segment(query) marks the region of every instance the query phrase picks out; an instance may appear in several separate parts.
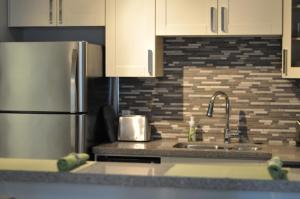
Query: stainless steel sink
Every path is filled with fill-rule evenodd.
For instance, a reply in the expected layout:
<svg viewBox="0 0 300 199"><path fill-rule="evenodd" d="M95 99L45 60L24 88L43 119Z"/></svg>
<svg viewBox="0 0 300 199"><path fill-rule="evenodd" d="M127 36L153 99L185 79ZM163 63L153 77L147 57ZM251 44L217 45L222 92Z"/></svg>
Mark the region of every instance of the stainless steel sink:
<svg viewBox="0 0 300 199"><path fill-rule="evenodd" d="M200 150L210 150L229 151L243 151L247 152L252 151L258 151L262 148L255 145L241 144L218 144L200 143L178 143L173 146L175 148L193 149Z"/></svg>
<svg viewBox="0 0 300 199"><path fill-rule="evenodd" d="M240 145L238 146L233 147L233 150L242 151L258 151L262 149L263 148L253 145L251 145L245 146Z"/></svg>

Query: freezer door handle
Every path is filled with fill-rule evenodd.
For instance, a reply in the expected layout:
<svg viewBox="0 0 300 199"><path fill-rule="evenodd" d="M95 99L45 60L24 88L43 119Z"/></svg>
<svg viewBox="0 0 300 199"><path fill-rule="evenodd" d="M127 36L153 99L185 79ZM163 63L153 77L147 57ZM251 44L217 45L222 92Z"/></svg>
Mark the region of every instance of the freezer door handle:
<svg viewBox="0 0 300 199"><path fill-rule="evenodd" d="M71 148L72 152L78 152L77 149L77 127L76 122L77 124L77 120L76 116L72 115L70 119L70 140Z"/></svg>
<svg viewBox="0 0 300 199"><path fill-rule="evenodd" d="M70 121L70 141L72 152L81 153L86 152L86 136L87 126L86 115L72 115Z"/></svg>
<svg viewBox="0 0 300 199"><path fill-rule="evenodd" d="M77 72L78 56L78 51L77 49L73 49L72 56L71 74L70 83L70 96L71 104L70 102L71 108L71 113L76 113L77 111L77 81L76 76Z"/></svg>
<svg viewBox="0 0 300 199"><path fill-rule="evenodd" d="M77 152L80 153L86 152L86 136L85 132L87 131L86 127L87 129L86 123L87 125L86 116L84 115L82 115L78 117L78 145Z"/></svg>

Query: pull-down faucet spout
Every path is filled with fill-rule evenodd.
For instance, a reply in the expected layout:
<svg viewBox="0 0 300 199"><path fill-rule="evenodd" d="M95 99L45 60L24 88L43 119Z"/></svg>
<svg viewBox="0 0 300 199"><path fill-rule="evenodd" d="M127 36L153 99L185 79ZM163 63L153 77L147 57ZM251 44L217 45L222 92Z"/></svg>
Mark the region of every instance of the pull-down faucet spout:
<svg viewBox="0 0 300 199"><path fill-rule="evenodd" d="M227 120L226 125L224 129L224 141L225 143L229 143L230 135L230 123L229 125L230 117L230 111L231 107L229 98L227 94L221 91L216 91L218 92L215 92L213 96L212 96L208 106L207 115L208 117L212 117L213 115L213 113L214 103L217 96L224 96L226 101L226 110Z"/></svg>

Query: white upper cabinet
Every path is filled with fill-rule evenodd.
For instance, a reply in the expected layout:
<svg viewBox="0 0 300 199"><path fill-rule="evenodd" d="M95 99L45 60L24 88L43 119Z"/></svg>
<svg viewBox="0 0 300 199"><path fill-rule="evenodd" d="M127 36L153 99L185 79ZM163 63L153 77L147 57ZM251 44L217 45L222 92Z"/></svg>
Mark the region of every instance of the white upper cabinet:
<svg viewBox="0 0 300 199"><path fill-rule="evenodd" d="M105 0L58 0L58 25L61 26L104 26L105 24Z"/></svg>
<svg viewBox="0 0 300 199"><path fill-rule="evenodd" d="M9 12L8 23L10 27L15 27L38 26L56 26L56 0L8 0L8 6Z"/></svg>
<svg viewBox="0 0 300 199"><path fill-rule="evenodd" d="M283 47L282 56L282 77L287 78L300 79L300 58L299 53L300 55L300 0L284 0L284 7L283 28L282 49Z"/></svg>
<svg viewBox="0 0 300 199"><path fill-rule="evenodd" d="M155 0L107 0L106 5L106 76L113 77L152 77L162 75L162 43L159 38L156 38L155 33Z"/></svg>
<svg viewBox="0 0 300 199"><path fill-rule="evenodd" d="M156 19L157 23L156 25L157 29L156 34L159 35L217 35L217 0L156 0Z"/></svg>
<svg viewBox="0 0 300 199"><path fill-rule="evenodd" d="M200 35L198 36L207 35L282 35L282 0L157 0L156 11L157 9L157 27L156 34L161 36L176 35Z"/></svg>
<svg viewBox="0 0 300 199"><path fill-rule="evenodd" d="M9 22L8 20L9 27L38 27L61 26L105 26L105 0L8 0L9 10Z"/></svg>
<svg viewBox="0 0 300 199"><path fill-rule="evenodd" d="M282 35L282 0L218 0L218 11L219 25L218 29L220 35Z"/></svg>

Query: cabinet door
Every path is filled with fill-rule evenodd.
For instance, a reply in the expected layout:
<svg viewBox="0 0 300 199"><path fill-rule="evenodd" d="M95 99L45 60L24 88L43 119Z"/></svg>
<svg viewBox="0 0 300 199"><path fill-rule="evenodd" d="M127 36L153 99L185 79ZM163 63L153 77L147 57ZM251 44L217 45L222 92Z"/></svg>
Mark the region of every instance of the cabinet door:
<svg viewBox="0 0 300 199"><path fill-rule="evenodd" d="M219 26L218 30L220 35L282 35L282 0L218 0L219 22Z"/></svg>
<svg viewBox="0 0 300 199"><path fill-rule="evenodd" d="M155 20L155 0L108 0L106 3L106 13L107 11L106 20L106 76L115 77L148 77L155 76L157 72L155 60L156 53Z"/></svg>
<svg viewBox="0 0 300 199"><path fill-rule="evenodd" d="M9 0L8 2L9 16L8 23L9 27L31 27L40 26L38 27L45 26L55 26L56 24L56 0Z"/></svg>
<svg viewBox="0 0 300 199"><path fill-rule="evenodd" d="M283 10L284 14L283 21L283 33L282 46L283 50L282 55L282 77L287 78L300 78L300 59L299 55L300 51L300 0L284 0Z"/></svg>
<svg viewBox="0 0 300 199"><path fill-rule="evenodd" d="M105 24L105 0L57 0L57 4L58 9L57 16L58 26L104 26Z"/></svg>
<svg viewBox="0 0 300 199"><path fill-rule="evenodd" d="M156 28L157 26L156 34L159 35L217 35L217 0L157 0L156 11L157 11L156 16Z"/></svg>

